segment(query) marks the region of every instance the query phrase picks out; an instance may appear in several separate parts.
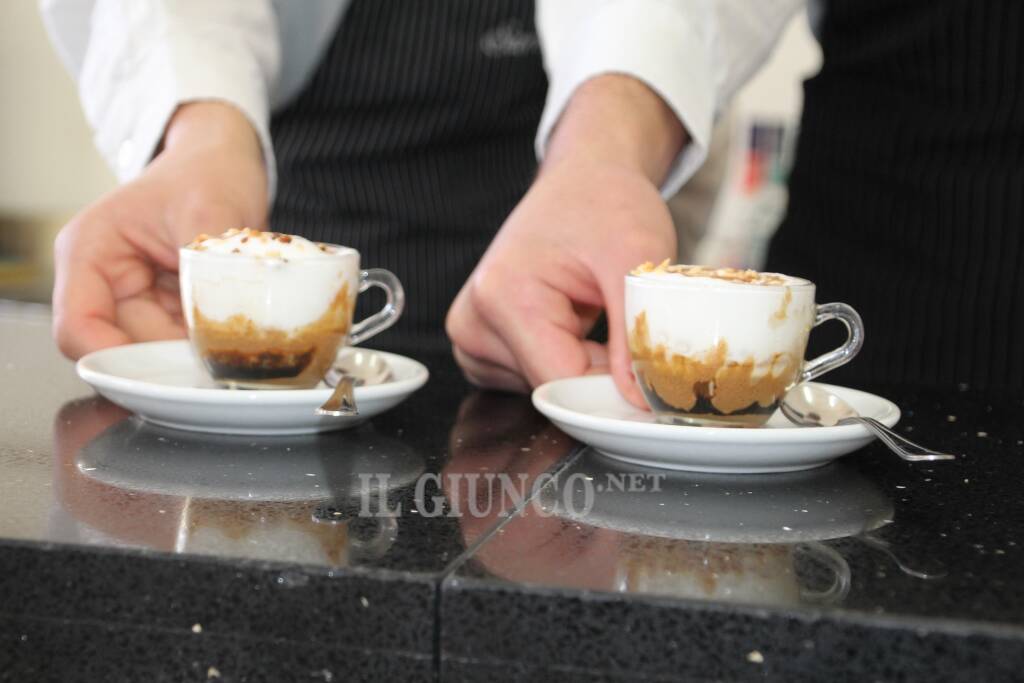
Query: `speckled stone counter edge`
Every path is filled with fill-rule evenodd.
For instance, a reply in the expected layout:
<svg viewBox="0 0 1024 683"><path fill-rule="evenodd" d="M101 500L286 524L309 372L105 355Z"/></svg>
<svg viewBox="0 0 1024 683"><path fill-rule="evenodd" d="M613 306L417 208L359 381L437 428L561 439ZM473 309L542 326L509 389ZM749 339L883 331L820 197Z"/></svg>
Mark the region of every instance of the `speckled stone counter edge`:
<svg viewBox="0 0 1024 683"><path fill-rule="evenodd" d="M131 628L116 624L81 621L6 617L0 616L0 681L81 681L91 683L98 681L217 681L221 683L265 681L279 683L292 680L299 681L386 680L424 682L436 680L436 669L433 654L369 650L267 639L257 639L149 628Z"/></svg>
<svg viewBox="0 0 1024 683"><path fill-rule="evenodd" d="M978 675L994 681L1019 680L1024 670L1024 629L938 620L898 620L879 616L735 606L642 596L632 596L520 586L509 588L483 580L458 578L444 581L441 596L441 671L443 680L487 681L520 680L661 680L844 680L855 674L857 680L974 680Z"/></svg>
<svg viewBox="0 0 1024 683"><path fill-rule="evenodd" d="M12 617L104 622L130 626L248 638L255 637L434 655L437 577L386 572L347 571L299 565L175 555L143 551L32 543L0 540L0 614Z"/></svg>

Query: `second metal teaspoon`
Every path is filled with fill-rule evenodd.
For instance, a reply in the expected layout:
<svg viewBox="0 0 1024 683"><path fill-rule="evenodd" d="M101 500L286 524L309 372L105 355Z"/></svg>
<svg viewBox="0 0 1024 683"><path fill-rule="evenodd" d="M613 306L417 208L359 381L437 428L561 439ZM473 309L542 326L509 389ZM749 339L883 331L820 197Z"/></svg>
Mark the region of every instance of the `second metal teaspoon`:
<svg viewBox="0 0 1024 683"><path fill-rule="evenodd" d="M861 416L849 405L839 397L816 385L804 383L789 391L784 398L781 407L783 414L791 421L797 424L807 426L831 426L854 423L861 423L869 429L896 454L908 461L931 461L956 459L954 455L931 450L915 443L896 433L877 420Z"/></svg>

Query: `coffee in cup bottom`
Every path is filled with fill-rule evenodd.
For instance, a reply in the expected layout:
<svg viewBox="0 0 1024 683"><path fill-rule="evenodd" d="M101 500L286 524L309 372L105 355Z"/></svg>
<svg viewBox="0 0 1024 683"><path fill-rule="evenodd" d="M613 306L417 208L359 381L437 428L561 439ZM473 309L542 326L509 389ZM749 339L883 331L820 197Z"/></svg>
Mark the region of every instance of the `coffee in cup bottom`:
<svg viewBox="0 0 1024 683"><path fill-rule="evenodd" d="M791 353L775 353L766 361L747 360L740 362L727 360L727 344L723 341L708 352L693 357L670 353L662 345L652 347L645 318L642 313L635 322L630 339L630 345L633 352L633 369L642 393L653 411L665 421L718 426L755 427L764 423L776 409L781 398L796 381L800 364Z"/></svg>

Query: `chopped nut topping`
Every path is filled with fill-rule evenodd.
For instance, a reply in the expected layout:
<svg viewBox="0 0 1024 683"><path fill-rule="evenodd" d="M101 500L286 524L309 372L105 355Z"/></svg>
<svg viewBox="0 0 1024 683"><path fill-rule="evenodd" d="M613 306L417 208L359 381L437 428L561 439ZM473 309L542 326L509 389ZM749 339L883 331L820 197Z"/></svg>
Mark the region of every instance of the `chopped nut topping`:
<svg viewBox="0 0 1024 683"><path fill-rule="evenodd" d="M261 258L282 259L283 254L295 257L314 254L313 244L298 236L277 232L265 232L246 228L232 228L216 236L202 234L185 247L190 249L212 251L223 254L254 254ZM320 252L332 253L329 246L317 244ZM280 250L274 250L276 245L282 245Z"/></svg>
<svg viewBox="0 0 1024 683"><path fill-rule="evenodd" d="M744 270L728 267L718 268L696 265L670 265L670 260L666 259L657 266L650 262L646 262L633 270L631 274L638 275L653 273L671 273L685 276L710 278L747 284L766 285L782 285L786 283L786 279L781 275L770 273L762 273L752 270Z"/></svg>

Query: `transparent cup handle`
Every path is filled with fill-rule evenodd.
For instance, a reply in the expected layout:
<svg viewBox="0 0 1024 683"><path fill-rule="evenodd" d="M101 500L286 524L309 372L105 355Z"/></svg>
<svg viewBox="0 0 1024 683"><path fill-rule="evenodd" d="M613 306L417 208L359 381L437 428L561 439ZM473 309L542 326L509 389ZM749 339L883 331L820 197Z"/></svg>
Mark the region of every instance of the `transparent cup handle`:
<svg viewBox="0 0 1024 683"><path fill-rule="evenodd" d="M826 588L822 590L817 590L801 587L800 591L802 599L809 602L826 605L838 603L845 599L850 589L851 579L851 572L848 562L834 549L819 542L808 542L795 545L793 550L798 553L802 552L814 558L829 568L832 575L832 583Z"/></svg>
<svg viewBox="0 0 1024 683"><path fill-rule="evenodd" d="M828 303L817 306L814 327L826 321L835 319L839 320L846 326L848 333L847 341L842 346L805 363L799 379L800 382L806 382L814 379L852 360L860 350L863 344L864 336L864 326L860 315L850 306L844 303Z"/></svg>
<svg viewBox="0 0 1024 683"><path fill-rule="evenodd" d="M398 523L395 517L387 516L383 517L376 517L377 527L373 536L365 540L350 535L349 540L350 546L358 558L366 560L378 559L385 555L396 539L398 534Z"/></svg>
<svg viewBox="0 0 1024 683"><path fill-rule="evenodd" d="M381 310L353 325L349 337L349 344L355 345L370 338L394 324L403 312L405 303L404 290L396 275L384 269L374 268L361 271L360 276L359 293L363 293L372 287L378 287L384 290L386 297L385 304Z"/></svg>

